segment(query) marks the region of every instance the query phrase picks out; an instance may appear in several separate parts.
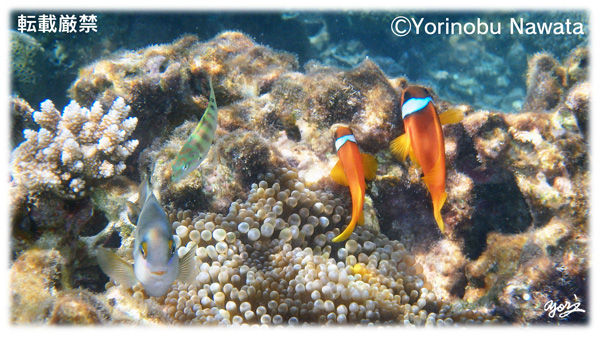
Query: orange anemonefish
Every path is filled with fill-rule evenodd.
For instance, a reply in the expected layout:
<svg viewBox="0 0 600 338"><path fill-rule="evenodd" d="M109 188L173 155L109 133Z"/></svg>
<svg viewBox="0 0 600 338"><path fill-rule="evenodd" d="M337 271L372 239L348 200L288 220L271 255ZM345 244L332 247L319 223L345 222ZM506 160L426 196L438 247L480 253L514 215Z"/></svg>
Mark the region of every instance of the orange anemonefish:
<svg viewBox="0 0 600 338"><path fill-rule="evenodd" d="M408 154L412 162L421 166L424 174L423 179L431 195L433 201L434 217L442 233L445 228L441 213L441 209L445 202L447 197L445 186L446 175L444 137L441 125L461 122L463 115L460 109L450 109L439 116L429 93L425 88L417 86L409 86L402 92L401 101L402 116L406 132L392 141L390 147L392 154L403 162Z"/></svg>
<svg viewBox="0 0 600 338"><path fill-rule="evenodd" d="M377 168L377 161L372 155L361 153L360 154L356 140L349 127L341 126L336 129L336 136L335 145L339 159L331 172L331 177L333 181L341 185L349 186L352 199L352 212L351 221L343 232L333 239L333 242L338 242L346 240L353 231L356 224L364 225L364 219L363 210L365 195L365 178L371 180L375 177Z"/></svg>

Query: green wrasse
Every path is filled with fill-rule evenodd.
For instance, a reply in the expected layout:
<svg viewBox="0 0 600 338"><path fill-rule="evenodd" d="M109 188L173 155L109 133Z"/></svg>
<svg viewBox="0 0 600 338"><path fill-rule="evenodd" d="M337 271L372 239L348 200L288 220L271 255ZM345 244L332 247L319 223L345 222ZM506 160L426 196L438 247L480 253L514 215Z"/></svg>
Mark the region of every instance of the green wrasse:
<svg viewBox="0 0 600 338"><path fill-rule="evenodd" d="M208 105L200 121L183 146L172 166L172 181L176 182L186 176L197 168L206 156L212 144L217 126L217 114L218 110L212 85L212 77L209 81L210 87L210 96Z"/></svg>

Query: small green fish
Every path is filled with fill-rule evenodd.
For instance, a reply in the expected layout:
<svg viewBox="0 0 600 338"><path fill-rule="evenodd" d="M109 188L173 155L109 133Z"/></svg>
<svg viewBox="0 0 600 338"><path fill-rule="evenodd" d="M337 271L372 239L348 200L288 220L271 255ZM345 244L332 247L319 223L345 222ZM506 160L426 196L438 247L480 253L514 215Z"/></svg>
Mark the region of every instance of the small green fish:
<svg viewBox="0 0 600 338"><path fill-rule="evenodd" d="M213 89L211 76L209 81L210 87L210 96L208 105L200 121L183 146L172 166L172 181L176 182L186 176L197 168L206 156L212 144L217 126L217 114L218 110Z"/></svg>
<svg viewBox="0 0 600 338"><path fill-rule="evenodd" d="M178 280L189 284L195 280L194 267L195 245L180 259L173 240L173 230L168 217L155 196L147 180L140 185L139 206L129 205L138 215L136 223L133 256L134 261L133 266L118 255L102 247L98 248L98 262L103 272L126 288L133 287L139 280L149 296L160 297L170 290L174 281Z"/></svg>

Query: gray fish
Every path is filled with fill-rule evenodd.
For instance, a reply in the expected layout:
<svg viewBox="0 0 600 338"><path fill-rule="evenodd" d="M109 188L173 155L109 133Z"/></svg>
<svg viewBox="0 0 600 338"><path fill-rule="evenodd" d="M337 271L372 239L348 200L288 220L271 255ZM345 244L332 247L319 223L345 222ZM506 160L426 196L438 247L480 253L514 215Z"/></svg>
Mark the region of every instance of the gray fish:
<svg viewBox="0 0 600 338"><path fill-rule="evenodd" d="M148 295L155 297L162 296L168 291L175 279L188 284L195 280L194 269L194 261L195 245L180 259L175 249L172 227L167 215L156 198L147 180L140 185L140 190L138 203L142 209L135 205L129 205L133 209L140 212L136 224L133 255L134 261L133 266L115 253L103 248L98 248L98 261L103 272L126 288L130 288L139 281Z"/></svg>

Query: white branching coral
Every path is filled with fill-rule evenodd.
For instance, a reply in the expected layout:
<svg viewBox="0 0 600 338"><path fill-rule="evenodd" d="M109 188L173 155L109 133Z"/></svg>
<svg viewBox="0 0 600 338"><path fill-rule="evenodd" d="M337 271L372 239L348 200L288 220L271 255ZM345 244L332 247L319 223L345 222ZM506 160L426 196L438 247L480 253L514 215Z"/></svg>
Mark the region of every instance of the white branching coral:
<svg viewBox="0 0 600 338"><path fill-rule="evenodd" d="M138 121L136 117L128 117L130 109L122 98L117 98L106 115L99 102L95 102L91 108L80 107L75 101L71 101L61 114L50 100L42 102L40 111L33 112L33 119L41 127L37 132L27 129L23 131L25 139L11 154L11 172L16 183L22 185L31 193L50 191L67 198L76 198L84 195L89 190L91 181L107 178L120 174L126 167L124 161L131 155L138 145L138 140L128 140Z"/></svg>

